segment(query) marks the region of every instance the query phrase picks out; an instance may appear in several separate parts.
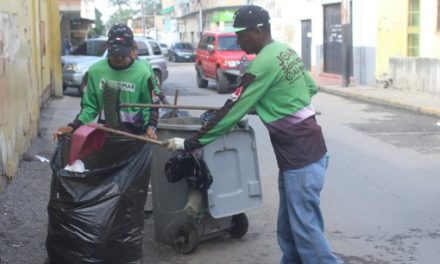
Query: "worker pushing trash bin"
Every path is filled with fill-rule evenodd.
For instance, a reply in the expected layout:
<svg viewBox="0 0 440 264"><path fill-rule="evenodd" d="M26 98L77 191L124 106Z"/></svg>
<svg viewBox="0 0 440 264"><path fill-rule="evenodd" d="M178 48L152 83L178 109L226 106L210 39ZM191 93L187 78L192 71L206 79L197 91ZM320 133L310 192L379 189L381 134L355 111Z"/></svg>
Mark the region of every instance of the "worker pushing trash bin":
<svg viewBox="0 0 440 264"><path fill-rule="evenodd" d="M227 231L234 237L241 237L247 232L248 224L244 210L256 207L261 203L261 193L253 132L246 124L226 135L216 143L200 150L200 157L206 160L205 172L210 167L214 177L220 179L219 184L214 183L209 188L188 188L184 181L172 186L161 182L165 164L172 154L164 147L165 143L156 139L157 109L152 106L157 104L151 72L144 72L143 65L131 61L126 53L131 50L133 38L131 30L124 25L115 25L109 33L108 49L111 54L109 61L101 61L90 68L81 111L73 123L58 128L53 137L60 140L51 162L53 173L48 211L49 224L46 245L49 263L109 262L126 263L137 263L142 261L142 247L143 209L146 199L150 171L156 174L153 190L155 199L153 208L156 225L156 237L165 242L171 241L182 253L190 253L200 240ZM163 139L178 136L181 131L193 132L201 126L201 120L188 117L173 119L176 123L167 128L164 121L160 129ZM150 170L151 151L153 146L140 144L137 139L163 147L157 148L157 166ZM127 65L132 65L129 72L137 78L114 73L112 66L121 66L118 70L125 70ZM136 102L150 104L143 109L139 106L122 106ZM92 67L95 74L101 73L102 77L92 78ZM184 201L184 207L178 208L178 201ZM182 122L196 129L181 127ZM171 193L166 189L178 187ZM92 124L97 117L100 124ZM169 210L168 203L172 206L172 215ZM113 133L104 136L103 131ZM164 228L159 228L160 224L165 224ZM247 140L246 145L239 145Z"/></svg>
<svg viewBox="0 0 440 264"><path fill-rule="evenodd" d="M84 142L93 141L102 141L103 134L98 132L109 132L107 138L119 138L125 142L129 141L134 144L133 140L141 140L155 145L154 155L144 157L152 160L150 172L153 198L153 215L155 231L155 240L174 246L180 253L189 254L194 250L199 242L228 233L234 238L239 238L245 235L248 229L248 220L244 212L260 206L262 202L262 195L260 181L255 138L253 130L244 119L239 123L227 134L194 153L184 153L187 155L197 157L203 164L212 178L202 190L192 187L183 179L173 183L167 178L166 169L174 154L162 146L164 141L149 139L114 129L97 125L83 126L77 132L84 128L86 134L81 136ZM210 109L208 113L200 118L196 117L184 117L164 119L160 119L157 130L160 139L165 140L172 137L189 135L198 130L215 109ZM92 153L88 153L84 159L90 169L92 163L88 161L109 151L98 146ZM64 160L59 164L66 164L68 160L75 159L81 155L69 148L70 156L63 155L61 149L59 156ZM209 108L192 106L174 106L177 108ZM145 192L148 180L141 189ZM153 106L157 107L172 108L173 106ZM151 107L150 104L143 107Z"/></svg>

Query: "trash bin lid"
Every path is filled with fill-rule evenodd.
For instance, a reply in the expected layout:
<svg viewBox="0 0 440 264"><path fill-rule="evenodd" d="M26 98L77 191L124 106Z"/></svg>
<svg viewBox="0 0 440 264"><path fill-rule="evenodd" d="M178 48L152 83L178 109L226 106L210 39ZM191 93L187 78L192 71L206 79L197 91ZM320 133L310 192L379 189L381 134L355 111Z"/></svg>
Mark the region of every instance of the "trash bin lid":
<svg viewBox="0 0 440 264"><path fill-rule="evenodd" d="M222 137L207 145L203 149L203 156L211 172L213 178L213 182L208 192L208 203L210 214L215 218L219 218L238 214L251 209L260 207L262 203L262 195L256 146L254 133L251 127L243 129L234 129Z"/></svg>

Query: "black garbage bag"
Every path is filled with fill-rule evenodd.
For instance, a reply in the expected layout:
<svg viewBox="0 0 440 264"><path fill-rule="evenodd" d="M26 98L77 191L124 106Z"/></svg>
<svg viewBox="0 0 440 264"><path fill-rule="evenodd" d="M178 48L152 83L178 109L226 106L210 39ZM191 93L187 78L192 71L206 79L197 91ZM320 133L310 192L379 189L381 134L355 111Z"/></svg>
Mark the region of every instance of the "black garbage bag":
<svg viewBox="0 0 440 264"><path fill-rule="evenodd" d="M179 181L184 178L188 181L189 186L201 191L207 191L213 182L213 178L211 174L207 165L201 156L196 153L187 152L183 151L178 151L169 159L165 165L165 174L169 182L172 183Z"/></svg>
<svg viewBox="0 0 440 264"><path fill-rule="evenodd" d="M48 206L48 232L46 242L46 247L50 264L96 263L103 264L111 263L126 264L142 263L142 236L144 216L143 210L147 195L152 149L151 145L141 143L132 139L112 135L108 135L102 150L94 153L83 159L86 169L91 170L81 173L67 171L63 169L68 159L67 155L70 142L68 137L62 138L51 161L51 166L53 173L51 185L50 200Z"/></svg>

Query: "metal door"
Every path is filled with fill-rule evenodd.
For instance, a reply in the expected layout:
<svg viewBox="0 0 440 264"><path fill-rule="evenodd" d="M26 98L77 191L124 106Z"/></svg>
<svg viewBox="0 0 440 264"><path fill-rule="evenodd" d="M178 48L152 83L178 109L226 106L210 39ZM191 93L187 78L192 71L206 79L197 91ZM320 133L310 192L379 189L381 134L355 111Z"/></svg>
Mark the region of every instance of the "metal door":
<svg viewBox="0 0 440 264"><path fill-rule="evenodd" d="M342 74L342 39L341 16L341 4L337 3L333 4L324 5L324 68L324 72L329 73Z"/></svg>
<svg viewBox="0 0 440 264"><path fill-rule="evenodd" d="M311 20L302 20L301 23L301 33L302 37L301 56L304 64L304 68L309 71L311 70L311 51L312 35Z"/></svg>

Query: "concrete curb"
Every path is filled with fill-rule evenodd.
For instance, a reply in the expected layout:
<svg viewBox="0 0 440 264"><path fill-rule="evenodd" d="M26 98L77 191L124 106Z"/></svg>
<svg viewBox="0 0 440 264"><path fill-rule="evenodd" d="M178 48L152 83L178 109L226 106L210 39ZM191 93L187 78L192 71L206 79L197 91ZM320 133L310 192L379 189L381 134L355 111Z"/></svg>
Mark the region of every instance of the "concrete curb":
<svg viewBox="0 0 440 264"><path fill-rule="evenodd" d="M437 108L429 106L422 106L414 105L397 100L394 99L382 98L375 96L367 95L354 92L348 91L337 90L333 88L323 86L319 86L319 91L334 95L365 102L383 106L389 106L410 111L427 115L431 116L440 117L440 108Z"/></svg>

